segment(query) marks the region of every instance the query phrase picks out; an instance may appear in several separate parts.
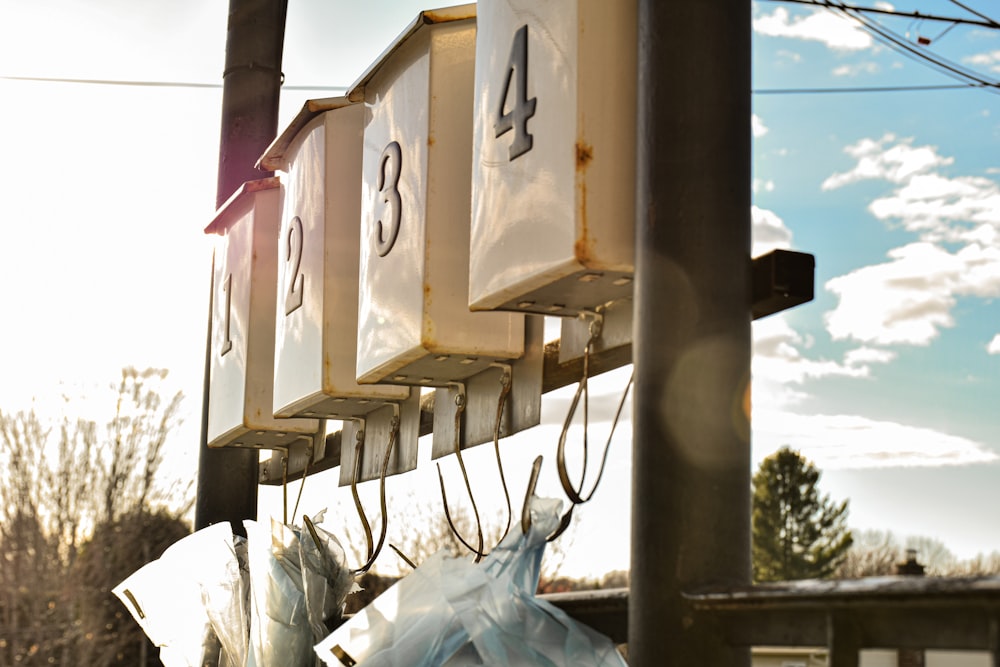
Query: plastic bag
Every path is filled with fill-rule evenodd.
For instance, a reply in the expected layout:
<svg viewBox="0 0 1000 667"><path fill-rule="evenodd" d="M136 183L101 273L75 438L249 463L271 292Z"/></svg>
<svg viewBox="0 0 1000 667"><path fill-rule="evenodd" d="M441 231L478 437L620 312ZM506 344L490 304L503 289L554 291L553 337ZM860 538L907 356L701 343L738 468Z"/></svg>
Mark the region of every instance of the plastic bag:
<svg viewBox="0 0 1000 667"><path fill-rule="evenodd" d="M359 589L347 564L346 553L336 538L317 525L322 521L324 511L306 523L306 528L299 533L299 553L302 572L302 581L307 615L315 643L329 635L331 625L339 625L343 614L346 599L349 594Z"/></svg>
<svg viewBox="0 0 1000 667"><path fill-rule="evenodd" d="M287 665L297 667L311 664L310 648L312 636L308 623L298 564L298 545L294 533L279 522L272 528L252 520L244 520L247 536L250 579L250 624L247 667L264 667L270 665Z"/></svg>
<svg viewBox="0 0 1000 667"><path fill-rule="evenodd" d="M563 611L534 596L547 536L558 526L561 501L531 498L532 527L526 536L515 528L480 565L438 552L315 647L318 657L331 667L466 667L478 665L573 667L620 667L626 664L608 638L567 616Z"/></svg>
<svg viewBox="0 0 1000 667"><path fill-rule="evenodd" d="M227 543L228 551L218 553L217 558L213 560L211 569L204 568L204 577L199 577L203 604L212 628L219 640L223 651L220 667L245 667L247 658L249 625L249 576L247 558L247 542L244 537L230 534L230 539Z"/></svg>
<svg viewBox="0 0 1000 667"><path fill-rule="evenodd" d="M145 565L115 587L112 591L124 604L152 642L160 648L160 660L167 667L202 667L206 657L214 654L214 634L203 599L204 591L218 584L224 589L228 584L220 581L229 571L228 559L232 554L232 532L228 523L221 523L198 531L180 540L164 551L160 558ZM219 600L217 592L209 596Z"/></svg>
<svg viewBox="0 0 1000 667"><path fill-rule="evenodd" d="M272 520L270 530L254 521L245 521L248 537L251 588L250 657L247 666L284 665L296 667L314 664L316 659L312 646L329 633L328 620L339 622L348 594L357 589L352 575L346 564L346 554L336 538L316 525L323 519L321 513L310 522L312 530L303 529Z"/></svg>

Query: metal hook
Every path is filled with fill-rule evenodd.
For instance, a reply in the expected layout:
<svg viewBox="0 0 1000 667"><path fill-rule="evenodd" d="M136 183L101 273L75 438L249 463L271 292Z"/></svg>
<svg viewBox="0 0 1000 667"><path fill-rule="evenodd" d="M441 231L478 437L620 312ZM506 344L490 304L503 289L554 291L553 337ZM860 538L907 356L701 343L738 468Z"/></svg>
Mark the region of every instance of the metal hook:
<svg viewBox="0 0 1000 667"><path fill-rule="evenodd" d="M393 403L394 413L391 425L389 442L380 473L380 507L382 524L377 547L374 543L372 531L357 491L357 480L360 475L364 444L364 432L363 428L356 434L355 457L355 467L351 485L352 495L365 532L368 555L367 561L360 567L350 572L355 576L366 573L375 562L383 547L387 532L387 509L385 489L385 480L391 456L397 437L400 419L398 404Z"/></svg>
<svg viewBox="0 0 1000 667"><path fill-rule="evenodd" d="M541 468L543 458L540 454L534 460L531 471L522 508L521 517L521 526L523 534L527 536L530 530L531 525L530 506L530 501L535 491Z"/></svg>
<svg viewBox="0 0 1000 667"><path fill-rule="evenodd" d="M590 337L584 348L582 377L573 398L559 438L557 450L557 470L562 487L571 502L570 508L563 517L559 529L548 538L554 539L568 528L574 507L587 502L592 498L600 483L605 469L614 433L634 378L634 371L628 382L619 402L604 449L597 475L589 492L584 495L583 491L587 475L589 447L588 442L589 394L588 386L590 354L594 345L600 336L603 328L603 314L599 311L592 314L594 318L590 326ZM568 431L582 395L584 403L583 410L583 448L581 480L578 486L574 486L569 476L566 464L565 450Z"/></svg>
<svg viewBox="0 0 1000 667"><path fill-rule="evenodd" d="M521 526L523 534L526 538L529 533L532 525L530 511L530 500L534 496L541 466L544 458L540 455L535 458L533 463L527 486L521 514ZM546 542L551 542L558 538L569 526L572 520L573 508L576 506L571 504L570 508L562 517L559 525L555 531L546 537Z"/></svg>
<svg viewBox="0 0 1000 667"><path fill-rule="evenodd" d="M309 473L309 466L315 454L317 441L321 438L325 438L326 426L326 419L321 419L316 433L309 439L309 443L306 450L306 459L304 463L302 478L294 507L291 516L291 523L295 523L294 522L304 490L304 486ZM284 472L287 474L287 459ZM286 515L287 513L287 497L286 499ZM288 452L286 449L286 460Z"/></svg>
<svg viewBox="0 0 1000 667"><path fill-rule="evenodd" d="M562 433L557 450L557 468L562 486L568 497L574 505L586 503L592 498L600 482L604 472L614 433L629 392L634 380L634 369L619 402L604 449L597 475L588 494L582 495L586 472L584 468L579 488L574 488L568 476L565 461L565 436L569 421L569 417ZM584 444L584 467L586 468L587 456L585 435Z"/></svg>
<svg viewBox="0 0 1000 667"><path fill-rule="evenodd" d="M443 503L446 519L453 533L462 545L476 554L475 562L478 563L484 557L484 538L481 520L476 502L471 488L471 484L461 451L461 424L466 404L465 386L461 383L449 383L457 389L455 400L456 406L454 451L457 458L476 521L478 546L477 548L472 547L457 530L450 512L440 462L437 466Z"/></svg>
<svg viewBox="0 0 1000 667"><path fill-rule="evenodd" d="M507 524L499 541L503 541L509 532L512 521L512 506L499 447L499 441L504 408L512 387L512 369L510 365L501 363L492 363L491 367L500 368L502 373L500 380L501 384L501 390L498 402L494 432L493 444L499 473L507 507Z"/></svg>
<svg viewBox="0 0 1000 667"><path fill-rule="evenodd" d="M275 449L283 453L280 460L282 469L282 497L283 519L283 523L288 524L288 498L287 489L288 479L287 481L288 471L289 453L287 447L280 447Z"/></svg>
<svg viewBox="0 0 1000 667"><path fill-rule="evenodd" d="M599 311L581 313L581 317L589 316L593 318L589 326L590 335L583 351L583 365L582 376L572 400L559 438L557 450L557 470L564 490L574 505L584 502L579 495L579 491L583 488L586 478L589 449L588 437L589 425L589 362L592 349L602 333L603 325L603 313ZM565 448L568 431L580 401L583 396L583 438L582 442L583 462L579 490L575 488L569 479L565 459Z"/></svg>

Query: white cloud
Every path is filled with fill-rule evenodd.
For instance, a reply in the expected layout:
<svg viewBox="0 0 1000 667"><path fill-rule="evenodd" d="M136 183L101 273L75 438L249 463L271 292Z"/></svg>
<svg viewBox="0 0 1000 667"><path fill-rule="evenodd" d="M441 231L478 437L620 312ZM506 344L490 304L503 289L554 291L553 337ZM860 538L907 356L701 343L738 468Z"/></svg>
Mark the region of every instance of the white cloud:
<svg viewBox="0 0 1000 667"><path fill-rule="evenodd" d="M953 164L954 159L938 156L935 148L930 146L912 148L913 138L900 139L893 147L885 148L888 144L898 141L894 134L888 133L879 139L863 139L855 144L846 147L844 151L858 161L855 167L847 172L835 174L827 178L821 186L823 190L830 190L867 179L881 179L896 183L902 183L916 174L924 174L937 167Z"/></svg>
<svg viewBox="0 0 1000 667"><path fill-rule="evenodd" d="M900 344L926 345L938 335L940 329L955 326L951 311L954 304L954 282L960 278L961 266L954 256L941 248L925 243L916 243L889 252L892 262L865 267L828 281L826 287L840 298L839 305L825 317L828 331L835 340L851 339L884 345Z"/></svg>
<svg viewBox="0 0 1000 667"><path fill-rule="evenodd" d="M767 180L755 178L752 183L752 189L753 193L766 192L770 192L774 191L775 187L774 181L769 179Z"/></svg>
<svg viewBox="0 0 1000 667"><path fill-rule="evenodd" d="M833 49L841 51L856 51L870 48L873 44L873 39L854 22L823 9L814 10L808 14L792 17L786 8L778 7L770 14L764 14L753 18L753 29L759 34L775 37L783 37L820 42Z"/></svg>
<svg viewBox="0 0 1000 667"><path fill-rule="evenodd" d="M889 363L895 359L895 352L866 347L848 351L842 361L808 358L804 352L812 346L812 341L802 336L789 325L783 313L753 322L753 350L752 365L755 393L766 398L767 405L789 406L801 403L808 396L798 388L809 380L833 376L857 378L871 377L872 365Z"/></svg>
<svg viewBox="0 0 1000 667"><path fill-rule="evenodd" d="M754 206L751 207L753 245L751 254L755 257L777 249L787 249L791 247L792 233L780 218L772 211ZM773 182L768 181L770 187L764 186L768 190L773 189Z"/></svg>
<svg viewBox="0 0 1000 667"><path fill-rule="evenodd" d="M767 134L769 130L764 123L760 116L752 113L751 122L753 137L757 138L762 137Z"/></svg>
<svg viewBox="0 0 1000 667"><path fill-rule="evenodd" d="M980 67L985 67L992 72L1000 72L1000 50L996 50L988 52L965 57L962 61L968 64Z"/></svg>
<svg viewBox="0 0 1000 667"><path fill-rule="evenodd" d="M952 312L958 297L1000 298L1000 186L989 178L974 176L950 177L939 172L954 163L953 158L941 156L934 146L913 146L913 139L898 139L890 133L879 139L863 139L844 150L858 161L853 169L829 177L823 184L824 190L834 189L863 180L883 180L897 186L890 194L874 199L867 208L877 219L894 223L917 235L917 241L888 252L889 262L861 268L829 281L825 286L839 297L839 304L826 315L826 324L833 339L850 339L882 345L927 345L945 328L956 325Z"/></svg>
<svg viewBox="0 0 1000 667"><path fill-rule="evenodd" d="M822 469L853 469L921 466L925 467L967 465L996 461L999 457L980 442L927 428L851 415L801 415L779 410L754 410L753 417L755 463L784 445L791 445Z"/></svg>
<svg viewBox="0 0 1000 667"><path fill-rule="evenodd" d="M895 352L888 350L873 348L865 346L848 351L845 355L845 363L849 366L860 366L866 364L878 363L882 364L891 362L898 356Z"/></svg>
<svg viewBox="0 0 1000 667"><path fill-rule="evenodd" d="M997 334L990 342L987 346L987 352L990 354L1000 354L1000 334Z"/></svg>
<svg viewBox="0 0 1000 667"><path fill-rule="evenodd" d="M878 72L879 68L877 64L873 62L864 62L851 65L846 64L838 66L831 71L833 75L839 77L855 77L861 74L874 74Z"/></svg>

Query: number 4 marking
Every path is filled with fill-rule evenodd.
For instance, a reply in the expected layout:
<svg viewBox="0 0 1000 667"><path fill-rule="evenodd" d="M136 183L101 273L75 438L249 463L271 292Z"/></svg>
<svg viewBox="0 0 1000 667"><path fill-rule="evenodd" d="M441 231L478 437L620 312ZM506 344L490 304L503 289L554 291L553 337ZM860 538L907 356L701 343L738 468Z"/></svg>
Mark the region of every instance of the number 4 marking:
<svg viewBox="0 0 1000 667"><path fill-rule="evenodd" d="M515 31L502 94L497 110L498 118L494 125L495 135L498 138L514 129L514 139L509 148L509 157L511 161L531 150L534 139L527 129L527 122L535 113L537 98L527 99L527 69L528 55L527 24ZM510 92L511 84L516 75L516 83L511 111L505 111L507 99Z"/></svg>

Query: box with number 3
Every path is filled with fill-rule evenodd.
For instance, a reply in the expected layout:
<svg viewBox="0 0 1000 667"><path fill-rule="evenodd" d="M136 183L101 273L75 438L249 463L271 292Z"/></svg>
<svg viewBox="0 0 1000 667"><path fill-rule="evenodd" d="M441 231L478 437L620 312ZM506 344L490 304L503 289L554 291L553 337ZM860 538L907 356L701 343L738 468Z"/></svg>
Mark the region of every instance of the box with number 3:
<svg viewBox="0 0 1000 667"><path fill-rule="evenodd" d="M475 5L466 5L421 14L349 91L348 98L365 104L367 115L364 133L360 258L359 330L357 371L359 382L389 382L416 385L439 385L467 378L487 368L493 361L517 358L523 354L525 325L522 315L499 313L471 313L468 308L468 268L473 90L475 47Z"/></svg>
<svg viewBox="0 0 1000 667"><path fill-rule="evenodd" d="M477 5L478 19L469 304L475 310L496 309L570 316L631 294L635 186L636 2L596 0L481 0Z"/></svg>

